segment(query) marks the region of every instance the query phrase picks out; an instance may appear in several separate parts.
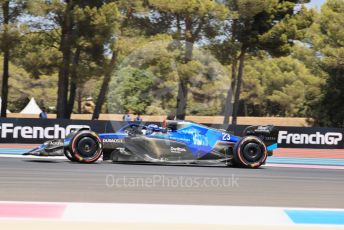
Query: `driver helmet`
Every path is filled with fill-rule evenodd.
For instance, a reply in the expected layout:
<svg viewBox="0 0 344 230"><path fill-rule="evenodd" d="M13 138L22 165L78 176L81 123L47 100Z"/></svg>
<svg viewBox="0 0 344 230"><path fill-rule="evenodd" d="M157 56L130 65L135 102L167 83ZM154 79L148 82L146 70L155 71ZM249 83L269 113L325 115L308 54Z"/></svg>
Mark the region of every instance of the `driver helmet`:
<svg viewBox="0 0 344 230"><path fill-rule="evenodd" d="M151 133L160 131L160 129L158 125L154 124L151 124L147 126L147 130L146 134L151 134Z"/></svg>

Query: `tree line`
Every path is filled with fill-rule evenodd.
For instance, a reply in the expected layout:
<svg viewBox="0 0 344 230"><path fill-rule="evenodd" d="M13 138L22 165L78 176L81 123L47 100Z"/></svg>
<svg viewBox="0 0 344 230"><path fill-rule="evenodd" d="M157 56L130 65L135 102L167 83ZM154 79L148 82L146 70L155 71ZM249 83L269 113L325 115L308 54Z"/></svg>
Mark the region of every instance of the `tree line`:
<svg viewBox="0 0 344 230"><path fill-rule="evenodd" d="M344 2L340 0L328 0L320 11L306 8L306 0L194 0L190 1L178 0L79 0L2 0L0 20L0 47L2 55L1 117L6 117L7 104L18 103L9 99L18 85L9 85L9 81L16 78L16 72L19 68L34 81L42 79L56 79L56 113L58 118L69 118L73 112L77 112L79 94L86 85L91 85L86 92L96 98L93 118L97 119L101 112L122 113L129 110L136 113L155 114L174 113L178 119L184 119L187 114L204 115L224 115L224 123L236 124L238 115L253 116L302 116L311 118L315 125L344 127L343 104L343 77L344 37L340 30L344 20ZM28 82L24 87L30 87Z"/></svg>

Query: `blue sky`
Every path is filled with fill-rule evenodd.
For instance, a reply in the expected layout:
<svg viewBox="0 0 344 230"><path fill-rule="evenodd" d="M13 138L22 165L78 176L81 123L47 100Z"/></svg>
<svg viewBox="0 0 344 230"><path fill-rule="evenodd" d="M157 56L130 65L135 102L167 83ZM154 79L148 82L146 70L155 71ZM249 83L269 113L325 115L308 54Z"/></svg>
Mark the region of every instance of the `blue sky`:
<svg viewBox="0 0 344 230"><path fill-rule="evenodd" d="M312 7L315 7L320 8L320 6L324 3L325 3L326 0L310 0L312 1L308 4Z"/></svg>

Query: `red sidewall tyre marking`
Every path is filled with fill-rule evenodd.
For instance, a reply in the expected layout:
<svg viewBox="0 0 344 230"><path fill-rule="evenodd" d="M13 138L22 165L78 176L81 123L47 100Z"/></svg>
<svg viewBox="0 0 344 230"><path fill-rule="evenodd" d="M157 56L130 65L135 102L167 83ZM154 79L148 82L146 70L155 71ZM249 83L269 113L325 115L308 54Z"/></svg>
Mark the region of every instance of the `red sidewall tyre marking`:
<svg viewBox="0 0 344 230"><path fill-rule="evenodd" d="M261 140L254 136L248 136L241 139L236 149L237 153L236 152L238 159L243 166L247 167L256 168L260 166L266 161L267 157L267 150L265 145ZM251 141L258 143L262 148L263 146L263 156L257 162L251 163L244 159L242 151L242 146L245 144L249 143Z"/></svg>
<svg viewBox="0 0 344 230"><path fill-rule="evenodd" d="M78 134L73 138L71 146L72 154L76 160L82 163L92 163L98 160L100 157L102 153L102 143L100 138L95 133L91 132L81 132ZM85 135L87 134L96 140L98 145L98 148L95 153L94 156L87 158L82 157L78 152L76 146L77 141L84 135Z"/></svg>

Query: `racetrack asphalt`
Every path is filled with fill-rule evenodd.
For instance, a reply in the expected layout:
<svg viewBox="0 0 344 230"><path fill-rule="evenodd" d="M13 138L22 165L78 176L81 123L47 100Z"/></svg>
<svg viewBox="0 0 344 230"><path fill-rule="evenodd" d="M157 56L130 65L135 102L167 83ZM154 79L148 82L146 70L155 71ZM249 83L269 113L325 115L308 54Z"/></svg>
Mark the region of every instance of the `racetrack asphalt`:
<svg viewBox="0 0 344 230"><path fill-rule="evenodd" d="M74 163L61 159L7 158L3 156L0 160L0 201L38 201L59 202L142 203L165 204L183 204L253 206L303 207L318 208L344 208L344 170L270 167L265 166L259 169L246 169L222 167L176 166L115 164L102 162L90 165Z"/></svg>

